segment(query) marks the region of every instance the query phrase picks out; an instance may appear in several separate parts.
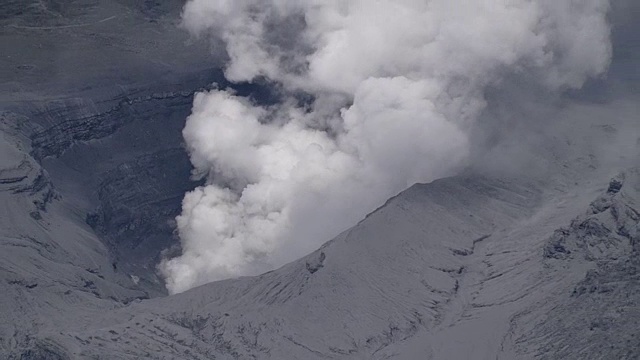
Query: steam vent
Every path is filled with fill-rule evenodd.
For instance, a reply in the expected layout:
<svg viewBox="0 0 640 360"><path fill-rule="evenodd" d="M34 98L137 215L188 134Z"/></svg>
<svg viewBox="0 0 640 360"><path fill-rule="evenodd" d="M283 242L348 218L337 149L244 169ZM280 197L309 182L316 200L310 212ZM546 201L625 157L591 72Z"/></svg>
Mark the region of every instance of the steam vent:
<svg viewBox="0 0 640 360"><path fill-rule="evenodd" d="M634 0L241 0L4 0L0 6L0 359L17 360L246 360L397 360L640 359L640 22L640 1Z"/></svg>

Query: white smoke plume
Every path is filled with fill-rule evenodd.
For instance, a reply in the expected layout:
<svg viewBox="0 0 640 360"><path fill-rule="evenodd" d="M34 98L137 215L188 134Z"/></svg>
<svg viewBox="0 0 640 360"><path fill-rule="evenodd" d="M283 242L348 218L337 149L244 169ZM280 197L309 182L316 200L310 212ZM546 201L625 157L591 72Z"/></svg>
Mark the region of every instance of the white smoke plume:
<svg viewBox="0 0 640 360"><path fill-rule="evenodd" d="M250 82L262 77L279 86L286 96L278 105L262 106L221 89L197 94L183 134L196 172L207 175L208 183L185 195L182 213L177 219L183 254L160 264L171 293L180 292L203 283L268 270L309 252L408 186L453 174L466 165L469 149L469 128L485 108L484 88L497 85L506 74L547 86L551 91L581 87L586 79L604 73L612 57L607 20L608 0L267 0L190 0L185 7L183 17L185 27L194 34L211 36L225 44L228 59L224 75L233 82ZM313 100L301 105L294 95L308 94Z"/></svg>

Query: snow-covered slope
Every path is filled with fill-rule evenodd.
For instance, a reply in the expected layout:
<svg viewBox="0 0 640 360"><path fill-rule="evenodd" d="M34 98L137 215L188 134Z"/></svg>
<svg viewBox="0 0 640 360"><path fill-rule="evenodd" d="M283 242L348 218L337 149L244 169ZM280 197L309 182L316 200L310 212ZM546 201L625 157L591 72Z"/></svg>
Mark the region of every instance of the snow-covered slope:
<svg viewBox="0 0 640 360"><path fill-rule="evenodd" d="M411 187L309 256L263 275L208 284L174 296L140 301L52 331L41 336L40 344L62 358L257 359L512 359L516 358L631 359L639 356L637 319L640 315L637 270L640 187L640 169L632 167L613 173L594 155L559 135L541 155L547 157L556 154L558 161L550 164L549 177L490 177L478 171ZM604 120L587 124L583 136L611 136L620 131Z"/></svg>
<svg viewBox="0 0 640 360"><path fill-rule="evenodd" d="M29 142L14 131L16 119L6 114L0 114L0 255L0 316L0 351L5 359L8 354L22 354L28 358L38 358L39 344L34 336L41 331L69 326L88 321L98 313L110 310L134 299L147 296L143 291L132 289L130 281L114 271L107 249L84 222L80 212L59 199L59 195L50 181L48 173L29 155L30 149Z"/></svg>
<svg viewBox="0 0 640 360"><path fill-rule="evenodd" d="M533 176L522 170L496 177L471 168L466 174L410 187L312 254L266 274L208 284L174 296L146 300L124 273L114 270L107 250L86 224L73 199L58 196L46 173L30 155L29 142L15 131L16 118L3 116L1 189L2 203L2 306L2 318L0 352L4 358L201 359L251 358L266 359L417 359L609 358L633 358L638 356L638 245L640 169L621 165L638 163L638 134L629 131L636 124L634 104L624 111L617 110L622 120L612 120L603 116L581 119L580 128L560 120L543 148L534 153L549 168ZM635 140L611 153L590 144L621 141L628 138Z"/></svg>

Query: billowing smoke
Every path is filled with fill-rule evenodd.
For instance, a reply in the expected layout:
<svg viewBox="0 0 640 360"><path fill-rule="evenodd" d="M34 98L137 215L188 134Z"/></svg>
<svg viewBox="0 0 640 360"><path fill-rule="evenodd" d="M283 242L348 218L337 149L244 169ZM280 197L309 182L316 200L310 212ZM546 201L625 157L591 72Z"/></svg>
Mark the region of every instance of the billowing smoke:
<svg viewBox="0 0 640 360"><path fill-rule="evenodd" d="M558 90L581 87L587 78L601 74L608 66L611 51L606 17L609 5L607 0L304 0L191 0L183 11L184 26L196 35L209 35L226 45L227 60L225 75L230 81L243 83L265 78L284 94L281 103L263 106L225 90L214 90L198 94L183 134L196 172L207 176L207 184L185 195L182 213L177 219L183 254L160 264L170 291L175 293L211 281L269 270L312 250L412 183L429 181L452 174L464 167L469 156L469 129L486 106L483 93L487 86L497 86L506 75Z"/></svg>

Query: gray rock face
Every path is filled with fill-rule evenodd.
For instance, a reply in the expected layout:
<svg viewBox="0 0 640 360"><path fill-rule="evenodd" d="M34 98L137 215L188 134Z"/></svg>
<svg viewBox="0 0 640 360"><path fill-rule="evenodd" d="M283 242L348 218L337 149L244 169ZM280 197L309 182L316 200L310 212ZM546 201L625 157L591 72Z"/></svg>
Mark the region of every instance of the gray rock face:
<svg viewBox="0 0 640 360"><path fill-rule="evenodd" d="M39 194L31 197L35 203L31 216L38 217L55 195L79 210L110 250L110 261L114 268L141 279L140 286L152 294L165 293L164 287L155 270L160 252L174 244L172 221L180 210L183 194L198 184L190 180L190 163L182 145L181 130L190 111L193 93L222 78L219 70L212 69L213 63L205 43L189 45L187 35L175 29L182 2L92 1L35 1L31 2L11 2L0 11L3 30L0 40L4 49L34 49L29 51L9 52L1 59L3 83L0 87L0 101L9 127L25 141L25 161L14 169L3 169L3 182L12 182L14 190ZM20 179L11 174L15 172L29 173L29 179Z"/></svg>
<svg viewBox="0 0 640 360"><path fill-rule="evenodd" d="M177 242L173 235L175 216L179 214L184 194L199 184L191 179L191 166L182 142L181 132L186 118L190 112L194 91L203 88L219 76L219 71L207 71L209 78L200 73L185 75L181 84L151 83L148 88L98 102L93 99L77 99L46 103L31 111L29 118L36 128L30 134L32 156L41 161L50 172L54 182L62 184L59 192L75 199L87 214L85 219L112 251L114 266L142 279L148 291L165 293L161 279L157 277L155 268L161 252ZM246 86L238 91L260 91L258 86Z"/></svg>
<svg viewBox="0 0 640 360"><path fill-rule="evenodd" d="M31 199L33 207L29 214L35 219L41 219L40 211L46 211L47 205L59 196L55 190L48 173L28 152L29 145L27 139L20 139L20 135L15 126L18 119L14 114L8 113L0 113L0 129L3 135L1 144L2 152L1 161L4 166L0 170L0 190L11 193L12 195L25 197Z"/></svg>
<svg viewBox="0 0 640 360"><path fill-rule="evenodd" d="M108 100L109 103L114 103L113 107L102 110L95 111L96 105L94 101L82 99L73 99L46 104L46 108L33 113L32 117L53 125L33 134L31 138L35 158L42 159L49 157L59 157L67 150L76 144L104 138L114 134L123 127L139 121L149 121L155 117L171 118L172 112L178 112L180 117L191 108L192 92L187 91L179 93L156 93L137 98L132 98L126 95Z"/></svg>
<svg viewBox="0 0 640 360"><path fill-rule="evenodd" d="M190 165L188 157L181 145L181 129L191 107L192 93L188 91L174 93L167 92L147 95L137 100L112 99L116 106L98 114L86 114L91 107L84 104L78 108L65 105L60 110L50 109L39 113L34 117L48 117L50 122L57 124L32 135L33 153L50 169L55 180L69 185L60 192L72 195L83 191L91 201L86 204L87 213L86 220L111 249L114 265L122 270L145 280L153 289L163 291L161 283L155 275L155 268L160 252L170 246L173 240L171 223L180 210L183 194L198 184L190 180ZM185 82L185 87L197 87L196 83Z"/></svg>
<svg viewBox="0 0 640 360"><path fill-rule="evenodd" d="M24 191L39 193L32 216L36 217L56 195L78 210L107 247L113 268L140 279L139 286L152 295L166 293L161 279L157 276L155 267L162 251L177 243L173 233L173 220L180 210L183 194L199 184L191 179L191 168L187 154L183 147L181 131L190 112L194 92L210 87L216 81L221 88L228 86L204 42L195 42L177 28L182 1L108 1L80 0L71 2L59 1L10 2L0 10L0 45L9 52L0 61L0 75L4 80L0 85L0 104L7 127L25 142L23 152L31 161L16 165L22 171L29 167L35 172ZM237 86L238 93L250 93L259 99L269 100L269 90L259 85ZM3 182L18 182L9 169L3 169Z"/></svg>
<svg viewBox="0 0 640 360"><path fill-rule="evenodd" d="M561 357L570 359L599 358L631 359L639 357L640 310L636 303L640 297L640 196L640 171L636 168L610 181L607 191L595 200L587 212L573 220L569 228L559 231L545 249L545 255L555 259L548 260L549 266L560 271L580 264L589 268L570 293L564 293L542 321L538 320L532 335L526 334L527 341L542 340L538 351L549 359ZM548 256L556 248L558 243L563 247L562 256Z"/></svg>
<svg viewBox="0 0 640 360"><path fill-rule="evenodd" d="M151 266L159 262L160 251L168 248L176 242L172 235L175 227L173 219L180 213L182 199L187 191L191 190L195 184L187 178L191 168L189 160L182 148L174 148L143 155L102 174L98 190L98 197L100 204L95 211L87 215L87 223L103 238L108 240L117 252L120 263L125 266L141 261Z"/></svg>
<svg viewBox="0 0 640 360"><path fill-rule="evenodd" d="M76 210L54 187L47 171L30 155L29 141L18 132L14 125L22 118L3 113L0 141L0 165L2 176L0 188L0 271L0 304L4 310L0 315L2 322L0 329L0 348L4 358L55 358L66 352L39 340L36 334L45 329L72 323L77 320L76 315L87 316L93 311L110 309L140 298L149 297L144 292L131 286L131 280L114 272L109 263L109 255L104 246L78 217Z"/></svg>
<svg viewBox="0 0 640 360"><path fill-rule="evenodd" d="M81 323L134 300L165 293L164 287L154 271L160 252L170 245L173 230L169 223L179 210L182 194L193 186L187 154L182 147L181 130L190 111L193 92L209 85L221 76L204 43L188 44L190 38L175 29L181 2L55 1L11 1L0 7L0 44L4 52L0 62L0 262L0 357L23 359L42 358L67 359L69 350L48 341L42 334L53 333L73 323ZM94 230L85 222L91 218Z"/></svg>

